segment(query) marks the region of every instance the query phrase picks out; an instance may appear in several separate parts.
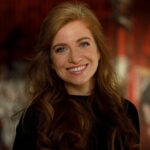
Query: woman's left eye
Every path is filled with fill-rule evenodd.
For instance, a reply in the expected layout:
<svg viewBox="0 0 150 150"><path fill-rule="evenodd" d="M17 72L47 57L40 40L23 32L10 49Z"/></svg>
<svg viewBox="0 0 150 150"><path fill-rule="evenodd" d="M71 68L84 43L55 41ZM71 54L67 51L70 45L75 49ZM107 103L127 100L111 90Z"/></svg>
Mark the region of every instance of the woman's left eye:
<svg viewBox="0 0 150 150"><path fill-rule="evenodd" d="M85 48L89 46L91 44L88 42L81 42L80 45L80 47Z"/></svg>

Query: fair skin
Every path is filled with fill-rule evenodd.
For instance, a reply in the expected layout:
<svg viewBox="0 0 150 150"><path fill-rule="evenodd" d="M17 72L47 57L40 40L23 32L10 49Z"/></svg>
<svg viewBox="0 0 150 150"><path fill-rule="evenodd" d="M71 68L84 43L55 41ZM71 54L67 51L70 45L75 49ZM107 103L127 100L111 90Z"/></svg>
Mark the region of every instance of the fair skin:
<svg viewBox="0 0 150 150"><path fill-rule="evenodd" d="M78 20L66 24L65 26L64 26L59 30L54 38L52 45L51 53L51 57L53 65L53 69L55 70L57 74L64 82L66 88L69 94L74 95L90 95L93 85L94 81L93 76L95 73L97 69L99 58L100 60L100 55L93 37L90 31L82 21Z"/></svg>

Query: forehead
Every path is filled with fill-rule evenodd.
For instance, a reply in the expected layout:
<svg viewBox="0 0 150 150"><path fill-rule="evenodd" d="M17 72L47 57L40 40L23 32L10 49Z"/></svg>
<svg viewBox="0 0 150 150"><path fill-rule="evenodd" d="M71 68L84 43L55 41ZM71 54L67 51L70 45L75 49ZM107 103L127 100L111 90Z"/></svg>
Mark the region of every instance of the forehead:
<svg viewBox="0 0 150 150"><path fill-rule="evenodd" d="M58 31L55 36L53 42L53 44L61 41L70 40L75 39L73 40L80 38L84 36L85 37L93 38L91 33L87 26L83 21L77 20L72 22L71 22L65 25L61 28Z"/></svg>

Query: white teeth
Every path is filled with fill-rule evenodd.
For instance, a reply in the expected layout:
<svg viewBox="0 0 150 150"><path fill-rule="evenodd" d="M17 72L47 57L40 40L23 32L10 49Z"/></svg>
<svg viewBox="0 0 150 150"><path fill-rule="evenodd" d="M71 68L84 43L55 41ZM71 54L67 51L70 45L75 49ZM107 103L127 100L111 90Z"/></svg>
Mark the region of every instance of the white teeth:
<svg viewBox="0 0 150 150"><path fill-rule="evenodd" d="M74 72L78 72L84 70L86 67L86 65L85 65L78 67L70 68L69 71Z"/></svg>

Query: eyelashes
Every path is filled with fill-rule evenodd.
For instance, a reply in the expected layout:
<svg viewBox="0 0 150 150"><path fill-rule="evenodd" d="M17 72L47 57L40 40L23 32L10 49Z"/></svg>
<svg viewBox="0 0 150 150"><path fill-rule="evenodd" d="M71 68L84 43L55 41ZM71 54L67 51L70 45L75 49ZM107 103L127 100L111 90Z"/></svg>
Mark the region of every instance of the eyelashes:
<svg viewBox="0 0 150 150"><path fill-rule="evenodd" d="M65 46L61 46L56 48L55 47L55 52L58 53L63 53L67 48Z"/></svg>
<svg viewBox="0 0 150 150"><path fill-rule="evenodd" d="M86 41L85 41L83 42L82 42L79 44L81 48L86 48L91 45L90 44L90 43Z"/></svg>

